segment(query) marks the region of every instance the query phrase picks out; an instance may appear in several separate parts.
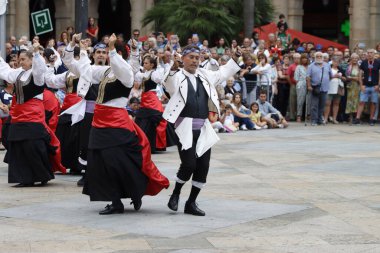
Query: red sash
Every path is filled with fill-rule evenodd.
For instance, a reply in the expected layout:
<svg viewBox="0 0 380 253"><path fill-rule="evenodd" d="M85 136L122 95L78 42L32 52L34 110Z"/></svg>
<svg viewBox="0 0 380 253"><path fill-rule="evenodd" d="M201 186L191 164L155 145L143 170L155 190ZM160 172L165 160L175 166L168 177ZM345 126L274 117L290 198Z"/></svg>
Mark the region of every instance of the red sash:
<svg viewBox="0 0 380 253"><path fill-rule="evenodd" d="M150 146L149 142L145 134L137 125L134 121L130 119L129 115L126 109L122 108L118 108L97 104L95 106L94 115L93 119L92 126L98 128L120 128L128 130L136 134L139 139L139 143L142 147L142 166L141 170L149 179L148 185L146 190L145 195L155 195L159 193L163 188L169 188L169 182L167 178L163 175L159 171L151 159Z"/></svg>
<svg viewBox="0 0 380 253"><path fill-rule="evenodd" d="M52 164L52 168L53 172L60 171L65 174L67 169L61 164L61 156L60 143L58 139L54 133L47 125L45 121L45 109L42 101L38 99L33 98L29 100L22 104L17 104L15 96L14 95L12 102L12 108L10 113L11 115L11 123L19 123L23 122L30 123L30 122L39 123L43 124L45 128L48 132L51 138L50 145L56 148L56 151L54 155L49 155Z"/></svg>

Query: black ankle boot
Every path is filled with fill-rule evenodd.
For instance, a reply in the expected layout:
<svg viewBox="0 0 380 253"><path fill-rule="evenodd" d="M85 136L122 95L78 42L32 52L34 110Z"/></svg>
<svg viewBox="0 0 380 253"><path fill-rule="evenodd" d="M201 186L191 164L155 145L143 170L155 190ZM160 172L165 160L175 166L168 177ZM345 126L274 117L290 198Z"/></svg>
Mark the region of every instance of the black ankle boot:
<svg viewBox="0 0 380 253"><path fill-rule="evenodd" d="M198 216L205 216L205 212L203 210L199 209L196 203L195 202L191 202L187 201L185 205L184 213L189 214L190 214Z"/></svg>
<svg viewBox="0 0 380 253"><path fill-rule="evenodd" d="M133 204L134 208L136 211L140 210L140 209L142 205L142 200L140 199L138 200L131 200L133 201L129 204Z"/></svg>
<svg viewBox="0 0 380 253"><path fill-rule="evenodd" d="M105 215L117 213L123 213L124 211L124 206L122 205L118 206L114 206L112 203L111 205L107 205L104 209L105 210L100 211L99 214L101 215Z"/></svg>
<svg viewBox="0 0 380 253"><path fill-rule="evenodd" d="M178 210L179 194L172 194L167 205L168 205L168 206L171 210L176 211Z"/></svg>

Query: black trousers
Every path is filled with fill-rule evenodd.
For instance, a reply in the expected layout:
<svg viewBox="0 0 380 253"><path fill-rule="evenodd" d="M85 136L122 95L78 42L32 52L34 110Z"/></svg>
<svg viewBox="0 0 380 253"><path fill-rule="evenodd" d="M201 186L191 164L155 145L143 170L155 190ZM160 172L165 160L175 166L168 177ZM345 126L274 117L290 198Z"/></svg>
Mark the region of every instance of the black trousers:
<svg viewBox="0 0 380 253"><path fill-rule="evenodd" d="M181 150L182 146L180 142L178 145L179 155L181 160L181 164L179 169L177 173L178 178L183 181L188 181L192 175L192 180L198 182L202 183L206 183L206 180L209 169L211 152L211 148L200 157L197 157L196 152L196 146L198 139L200 135L200 130L193 130L193 143L191 148L186 150Z"/></svg>

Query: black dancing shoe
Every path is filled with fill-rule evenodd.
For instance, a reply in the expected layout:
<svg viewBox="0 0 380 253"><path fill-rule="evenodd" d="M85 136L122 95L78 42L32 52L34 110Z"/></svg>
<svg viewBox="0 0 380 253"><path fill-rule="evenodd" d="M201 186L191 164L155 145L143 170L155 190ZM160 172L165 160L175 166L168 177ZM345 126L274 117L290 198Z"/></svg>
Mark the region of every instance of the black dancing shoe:
<svg viewBox="0 0 380 253"><path fill-rule="evenodd" d="M79 187L83 187L84 185L84 176L85 178L84 174L77 182L77 186Z"/></svg>
<svg viewBox="0 0 380 253"><path fill-rule="evenodd" d="M196 203L194 202L189 202L187 201L185 205L184 213L189 214L195 215L198 216L205 216L205 212L203 210L199 209Z"/></svg>
<svg viewBox="0 0 380 253"><path fill-rule="evenodd" d="M171 210L176 211L178 210L179 194L172 194L167 205Z"/></svg>
<svg viewBox="0 0 380 253"><path fill-rule="evenodd" d="M99 214L102 215L107 215L117 213L123 213L124 211L124 206L114 206L111 204L112 205L107 205L104 210L100 211Z"/></svg>
<svg viewBox="0 0 380 253"><path fill-rule="evenodd" d="M41 182L40 186L44 186L47 185L48 181L41 181Z"/></svg>
<svg viewBox="0 0 380 253"><path fill-rule="evenodd" d="M132 200L131 204L130 202L131 206L133 203L134 208L136 211L140 210L142 203L141 199L137 200Z"/></svg>
<svg viewBox="0 0 380 253"><path fill-rule="evenodd" d="M33 187L34 185L34 183L19 183L19 184L12 186L17 188L28 187Z"/></svg>

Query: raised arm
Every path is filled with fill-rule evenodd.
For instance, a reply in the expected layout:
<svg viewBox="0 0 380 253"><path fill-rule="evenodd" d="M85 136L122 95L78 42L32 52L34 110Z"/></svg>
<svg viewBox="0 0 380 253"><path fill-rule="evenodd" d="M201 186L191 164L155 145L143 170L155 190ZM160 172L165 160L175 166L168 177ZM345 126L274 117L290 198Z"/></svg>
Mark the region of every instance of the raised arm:
<svg viewBox="0 0 380 253"><path fill-rule="evenodd" d="M45 62L44 58L40 55L39 50L40 43L35 43L33 46L34 50L32 64L32 74L34 79L34 83L39 86L43 86L45 82L45 81L44 77L47 70L46 62Z"/></svg>
<svg viewBox="0 0 380 253"><path fill-rule="evenodd" d="M48 87L55 89L60 89L65 87L66 83L66 79L68 75L68 73L67 71L63 73L56 75L54 73L54 69L53 67L49 67L45 74L45 82Z"/></svg>
<svg viewBox="0 0 380 253"><path fill-rule="evenodd" d="M227 63L219 68L219 70L215 71L205 70L201 70L202 72L206 72L206 76L207 80L210 84L215 86L220 83L227 80L228 78L232 76L236 73L241 69L234 59L230 59Z"/></svg>
<svg viewBox="0 0 380 253"><path fill-rule="evenodd" d="M13 83L12 84L16 82L17 78L19 75L23 70L22 68L14 69L9 66L4 60L4 59L0 57L0 79L4 80L9 83Z"/></svg>

